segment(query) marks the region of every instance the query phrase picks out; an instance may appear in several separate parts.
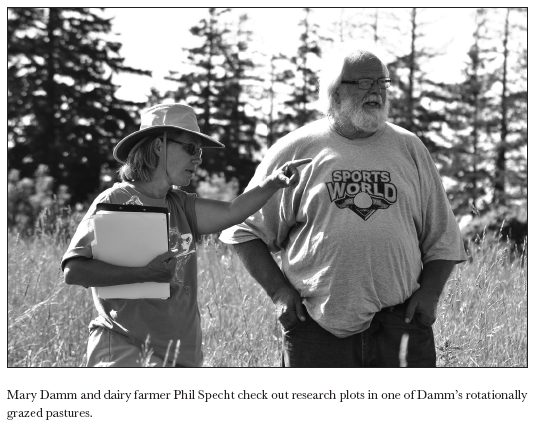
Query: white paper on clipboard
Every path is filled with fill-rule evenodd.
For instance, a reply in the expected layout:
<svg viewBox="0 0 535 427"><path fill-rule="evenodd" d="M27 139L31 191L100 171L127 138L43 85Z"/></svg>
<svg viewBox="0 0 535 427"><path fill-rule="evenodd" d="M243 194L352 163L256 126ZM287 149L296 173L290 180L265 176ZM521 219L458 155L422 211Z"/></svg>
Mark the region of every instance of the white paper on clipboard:
<svg viewBox="0 0 535 427"><path fill-rule="evenodd" d="M129 267L139 267L144 266L158 255L165 253L168 249L168 227L166 214L153 212L121 212L100 210L93 217L95 239L92 245L93 257L111 264ZM104 299L131 299L154 298L167 299L170 295L170 283L143 282L139 283L100 287L96 287L97 295Z"/></svg>

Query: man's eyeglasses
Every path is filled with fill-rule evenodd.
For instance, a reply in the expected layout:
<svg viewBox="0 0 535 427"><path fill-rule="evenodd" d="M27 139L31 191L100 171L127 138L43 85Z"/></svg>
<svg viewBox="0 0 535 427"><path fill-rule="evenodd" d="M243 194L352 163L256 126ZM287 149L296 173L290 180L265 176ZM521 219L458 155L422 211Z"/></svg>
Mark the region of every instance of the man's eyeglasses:
<svg viewBox="0 0 535 427"><path fill-rule="evenodd" d="M370 79L360 79L355 81L347 80L342 80L341 83L344 84L358 85L358 89L367 90L372 88L375 82L374 80ZM390 87L391 82L391 78L381 78L377 79L378 88L385 89Z"/></svg>
<svg viewBox="0 0 535 427"><path fill-rule="evenodd" d="M202 148L190 143L186 143L176 140L168 138L167 137L167 141L171 141L179 144L183 146L184 150L190 155L193 156L198 155L196 154L202 155Z"/></svg>

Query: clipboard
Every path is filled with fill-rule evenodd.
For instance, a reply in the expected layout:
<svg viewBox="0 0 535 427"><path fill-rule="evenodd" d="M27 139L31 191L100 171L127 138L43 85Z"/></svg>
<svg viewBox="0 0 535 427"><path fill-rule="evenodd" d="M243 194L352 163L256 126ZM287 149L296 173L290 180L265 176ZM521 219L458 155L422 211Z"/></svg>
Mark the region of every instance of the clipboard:
<svg viewBox="0 0 535 427"><path fill-rule="evenodd" d="M169 217L167 208L136 205L123 205L103 203L98 203L92 220L94 228L94 240L92 244L93 257L110 264L129 267L139 267L144 266L157 256L169 250ZM101 287L95 286L97 295L103 299L139 299L154 298L167 299L170 295L170 283L144 282L138 283Z"/></svg>

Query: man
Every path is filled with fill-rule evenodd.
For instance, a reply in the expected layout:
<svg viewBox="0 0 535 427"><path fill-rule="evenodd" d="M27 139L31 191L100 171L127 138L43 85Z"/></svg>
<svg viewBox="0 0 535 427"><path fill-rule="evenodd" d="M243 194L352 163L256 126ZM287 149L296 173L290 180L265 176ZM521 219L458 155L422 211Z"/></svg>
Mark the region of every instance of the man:
<svg viewBox="0 0 535 427"><path fill-rule="evenodd" d="M283 367L386 367L397 366L436 367L436 357L432 327L439 297L455 264L466 259L458 227L431 156L423 144L414 134L387 122L389 74L384 64L372 52L358 51L345 56L325 69L321 78L320 98L327 101L326 117L290 133L270 148L251 181L252 186L284 162L299 158L314 158L301 171L301 181L296 187L279 192L256 214L241 224L223 232L220 240L234 245L236 252L250 273L266 291L276 306L277 314L283 329ZM280 251L282 263L280 270L270 253Z"/></svg>

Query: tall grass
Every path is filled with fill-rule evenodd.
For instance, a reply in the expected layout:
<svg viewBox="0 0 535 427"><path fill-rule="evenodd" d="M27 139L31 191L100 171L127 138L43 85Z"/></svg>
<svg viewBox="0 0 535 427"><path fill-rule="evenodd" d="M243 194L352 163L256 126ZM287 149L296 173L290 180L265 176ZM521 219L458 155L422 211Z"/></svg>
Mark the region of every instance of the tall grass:
<svg viewBox="0 0 535 427"><path fill-rule="evenodd" d="M494 236L487 235L469 247L473 260L457 267L448 284L440 303L435 328L439 366L527 366L527 285L525 265L526 253L511 252L508 245L498 242ZM84 366L88 331L87 326L95 314L90 291L78 286L69 286L64 283L59 263L68 243L59 231L49 234L39 231L28 237L22 238L14 232L8 232L8 367L41 366ZM198 246L199 284L199 304L202 320L205 366L278 366L280 359L280 346L281 336L271 301L249 275L229 248L210 239Z"/></svg>
<svg viewBox="0 0 535 427"><path fill-rule="evenodd" d="M527 366L527 240L521 251L513 250L508 243L499 243L495 236L484 234L481 239L470 243L468 249L471 261L460 265L450 279L438 309L438 318L434 328L436 335L440 366L487 367L502 367Z"/></svg>
<svg viewBox="0 0 535 427"><path fill-rule="evenodd" d="M88 333L87 326L93 315L94 311L90 292L81 287L68 286L64 283L59 263L66 246L53 235L38 234L22 240L19 235L9 232L8 237L8 366L80 366L83 362Z"/></svg>

